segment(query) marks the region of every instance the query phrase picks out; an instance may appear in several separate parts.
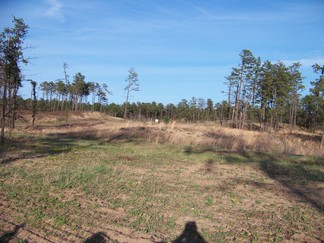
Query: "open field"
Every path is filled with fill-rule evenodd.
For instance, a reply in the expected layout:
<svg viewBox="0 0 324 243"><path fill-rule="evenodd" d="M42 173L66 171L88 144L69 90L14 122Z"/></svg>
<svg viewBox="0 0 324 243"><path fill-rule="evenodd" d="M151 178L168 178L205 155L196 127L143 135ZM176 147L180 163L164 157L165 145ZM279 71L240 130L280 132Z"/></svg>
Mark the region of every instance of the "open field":
<svg viewBox="0 0 324 243"><path fill-rule="evenodd" d="M210 124L159 124L128 122L94 113L71 116L67 126L63 115L41 114L34 128L21 124L20 128L10 132L10 142L0 148L0 242L173 242L180 242L184 235L191 238L200 236L209 242L324 242L324 153L318 150L320 135L297 132L291 135L284 133L261 133L253 131L239 131ZM183 233L186 224L193 221L197 224L198 232L191 226Z"/></svg>

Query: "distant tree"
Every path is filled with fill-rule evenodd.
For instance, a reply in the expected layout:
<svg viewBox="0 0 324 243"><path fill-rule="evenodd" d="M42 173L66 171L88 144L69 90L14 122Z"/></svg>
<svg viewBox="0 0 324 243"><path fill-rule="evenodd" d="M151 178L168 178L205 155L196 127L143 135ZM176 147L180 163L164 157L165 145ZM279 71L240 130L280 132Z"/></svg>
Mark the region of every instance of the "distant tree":
<svg viewBox="0 0 324 243"><path fill-rule="evenodd" d="M284 63L280 62L274 64L268 61L262 64L260 58L255 58L250 50L243 50L240 54L241 62L237 67L233 67L230 75L226 77L228 88L227 94L228 96L226 109L221 105L217 105L219 111L222 106L222 117L227 117L232 120L233 127L243 129L248 119L255 121L255 117L259 119L261 127L270 126L275 129L279 128L281 123L289 123L291 131L295 129L297 122L297 115L300 102L300 91L304 88L303 83L303 78L299 70L301 65L299 63L295 63L288 67Z"/></svg>
<svg viewBox="0 0 324 243"><path fill-rule="evenodd" d="M203 120L205 116L204 112L206 107L206 100L203 98L198 98L197 101L197 119L198 121Z"/></svg>
<svg viewBox="0 0 324 243"><path fill-rule="evenodd" d="M243 50L240 54L241 61L238 67L233 67L232 71L230 76L226 77L228 86L228 99L227 106L228 114L230 114L231 102L232 96L234 99L234 107L232 115L232 120L234 127L243 129L246 118L247 110L252 102L253 106L254 106L256 87L261 63L260 58L256 59L253 54L250 50Z"/></svg>
<svg viewBox="0 0 324 243"><path fill-rule="evenodd" d="M241 119L240 124L240 128L243 129L244 127L247 115L247 112L250 106L254 107L255 105L255 95L257 83L259 79L261 68L261 62L260 58L256 59L252 54L253 53L249 53L247 58L248 62L247 66L247 70L245 74L245 80L243 94L243 100L242 104L243 110Z"/></svg>
<svg viewBox="0 0 324 243"><path fill-rule="evenodd" d="M68 123L69 111L70 107L69 96L70 84L69 80L69 76L67 72L68 66L68 64L64 62L63 64L63 68L64 76L65 86L66 92L65 101L62 106L63 107L64 105L65 113L65 118L66 124Z"/></svg>
<svg viewBox="0 0 324 243"><path fill-rule="evenodd" d="M102 111L102 105L106 103L107 101L107 97L105 92L101 89L99 89L97 93L98 98L98 102L100 106L99 111Z"/></svg>
<svg viewBox="0 0 324 243"><path fill-rule="evenodd" d="M64 81L60 79L56 80L56 85L55 83L56 91L58 96L57 103L57 111L59 108L59 104L63 104L61 106L61 110L63 110L65 101L68 94L67 86L66 85Z"/></svg>
<svg viewBox="0 0 324 243"><path fill-rule="evenodd" d="M272 79L273 83L272 86L271 103L272 107L270 115L271 120L270 125L275 129L279 129L279 123L283 123L285 114L287 114L289 110L289 105L291 98L290 94L292 93L293 83L293 77L290 72L289 67L282 63L283 62L279 62L273 65L273 70ZM286 118L286 123L288 120Z"/></svg>
<svg viewBox="0 0 324 243"><path fill-rule="evenodd" d="M150 106L150 119L151 119L155 120L157 117L158 112L158 108L156 102L154 101L150 104L149 108Z"/></svg>
<svg viewBox="0 0 324 243"><path fill-rule="evenodd" d="M36 90L37 82L36 82L32 80L28 80L31 82L32 88L32 94L33 98L32 105L32 126L34 126L36 116L37 112L37 101Z"/></svg>
<svg viewBox="0 0 324 243"><path fill-rule="evenodd" d="M177 119L181 119L190 120L190 106L187 100L186 99L182 99L181 102L178 103L176 111L177 115L176 116Z"/></svg>
<svg viewBox="0 0 324 243"><path fill-rule="evenodd" d="M88 85L85 81L85 76L79 72L75 74L74 79L72 85L72 90L71 88L73 100L73 110L78 111L80 105L82 110L82 102L84 97L89 95L90 94Z"/></svg>
<svg viewBox="0 0 324 243"><path fill-rule="evenodd" d="M93 87L90 82L90 93L94 86L94 91L95 91L98 98L99 111L102 111L103 106L106 104L107 104L108 98L107 99L107 94L113 94L108 90L108 86L106 84L102 84L101 87L97 82ZM94 101L94 98L93 99Z"/></svg>
<svg viewBox="0 0 324 243"><path fill-rule="evenodd" d="M232 89L234 88L233 79L235 79L235 73L232 71L231 75L225 77L225 79L228 81L223 84L226 85L228 90L226 91L222 91L222 93L226 93L227 94L228 106L227 108L229 116L227 117L227 121L232 119L233 122L233 116L231 116L232 102Z"/></svg>
<svg viewBox="0 0 324 243"><path fill-rule="evenodd" d="M166 115L168 119L169 120L173 120L175 117L177 108L174 104L170 103L166 106Z"/></svg>
<svg viewBox="0 0 324 243"><path fill-rule="evenodd" d="M126 98L124 114L124 119L127 119L128 105L130 92L135 91L139 91L138 77L138 73L133 69L135 68L131 68L128 72L129 73L125 81L126 81L127 84L125 88L124 89L126 92Z"/></svg>
<svg viewBox="0 0 324 243"><path fill-rule="evenodd" d="M50 99L50 111L55 111L56 107L57 90L57 83L53 81L50 81L49 83Z"/></svg>
<svg viewBox="0 0 324 243"><path fill-rule="evenodd" d="M88 84L89 88L90 95L91 93L92 95L92 104L95 104L96 103L96 99L95 99L99 88L99 84L94 82L89 82ZM93 108L94 110L94 105Z"/></svg>
<svg viewBox="0 0 324 243"><path fill-rule="evenodd" d="M320 148L322 148L324 143L324 65L322 66L321 67L319 64L315 64L312 66L315 73L319 74L319 78L312 82L311 81L311 85L314 87L310 89L310 90L314 98L315 104L315 125L320 124L322 124L322 128L323 132L321 141Z"/></svg>
<svg viewBox="0 0 324 243"><path fill-rule="evenodd" d="M224 119L226 116L226 111L228 106L227 101L224 100L224 101L216 103L215 108L216 116L219 120L222 127Z"/></svg>
<svg viewBox="0 0 324 243"><path fill-rule="evenodd" d="M316 108L317 104L316 97L311 94L304 96L301 100L301 111L299 114L299 125L303 126L309 130L312 129L314 129L316 122Z"/></svg>
<svg viewBox="0 0 324 243"><path fill-rule="evenodd" d="M261 70L261 77L258 81L257 86L257 100L259 101L260 105L261 112L260 123L264 125L262 126L265 127L266 126L267 118L267 113L270 107L271 103L273 79L272 72L273 68L273 64L269 61L267 61L262 65Z"/></svg>
<svg viewBox="0 0 324 243"><path fill-rule="evenodd" d="M238 110L237 104L239 99L238 100L239 81L238 83L239 75L239 69L234 67L233 67L230 75L225 77L225 78L229 81L224 83L228 85L228 92L227 90L228 100L228 108L227 106L228 113L229 115L227 119L230 120L234 128L235 126L235 115ZM234 108L232 108L232 104L234 104Z"/></svg>
<svg viewBox="0 0 324 243"><path fill-rule="evenodd" d="M213 108L214 104L213 106L213 102L212 99L208 98L207 100L207 104L206 111L207 112L206 117L207 120L212 120Z"/></svg>
<svg viewBox="0 0 324 243"><path fill-rule="evenodd" d="M290 96L289 100L290 100L289 122L290 126L290 131L295 130L297 122L297 115L299 99L300 94L299 93L300 90L304 89L303 80L302 74L300 73L299 69L302 65L299 63L295 63L289 67L289 71L291 76L291 82L292 86L290 90Z"/></svg>
<svg viewBox="0 0 324 243"><path fill-rule="evenodd" d="M45 101L45 109L47 109L49 97L50 89L49 82L47 81L43 81L45 82L40 83L40 90L41 90L43 94L43 98Z"/></svg>
<svg viewBox="0 0 324 243"><path fill-rule="evenodd" d="M66 87L67 86L70 84L69 80L69 76L67 72L68 66L68 64L64 62L63 65L64 79Z"/></svg>
<svg viewBox="0 0 324 243"><path fill-rule="evenodd" d="M197 114L198 116L197 107L197 101L196 97L192 97L189 103L190 108L191 118L190 120L193 122L197 121L196 120Z"/></svg>
<svg viewBox="0 0 324 243"><path fill-rule="evenodd" d="M114 103L110 103L107 108L107 110L108 114L109 114L116 117L121 117L122 119L123 115L123 111L124 112L121 105L116 104Z"/></svg>
<svg viewBox="0 0 324 243"><path fill-rule="evenodd" d="M158 111L158 117L161 122L164 116L165 109L163 104L162 103L158 103L157 105Z"/></svg>
<svg viewBox="0 0 324 243"><path fill-rule="evenodd" d="M297 94L296 92L300 89L296 87L296 91L293 91L293 84L297 82L291 72L291 68L287 67L284 63L280 62L273 64L267 60L263 65L261 74L257 84L258 98L261 104L261 118L265 128L269 118L270 120L270 126L275 129L279 128L279 123L283 122L285 114L289 113L289 109L287 113L287 107L289 108L291 101L292 94L295 92L295 98Z"/></svg>
<svg viewBox="0 0 324 243"><path fill-rule="evenodd" d="M321 109L323 106L324 85L324 65L322 68L319 64L315 64L311 67L313 67L314 72L320 75L320 77L314 81L311 82L312 87L313 86L310 90L312 95L314 96L315 106L315 126L321 123L322 120L324 115L323 113L324 113L323 109Z"/></svg>

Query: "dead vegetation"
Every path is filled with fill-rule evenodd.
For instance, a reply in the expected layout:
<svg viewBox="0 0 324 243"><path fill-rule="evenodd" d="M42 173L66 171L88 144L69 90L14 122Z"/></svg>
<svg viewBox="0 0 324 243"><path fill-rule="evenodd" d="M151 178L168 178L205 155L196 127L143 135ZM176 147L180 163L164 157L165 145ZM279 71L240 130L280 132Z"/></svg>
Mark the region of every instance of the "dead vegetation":
<svg viewBox="0 0 324 243"><path fill-rule="evenodd" d="M122 119L110 117L102 114L98 112L94 112L70 114L69 122L65 124L64 113L53 114L49 112L43 114L38 117L38 124L33 128L29 126L24 131L31 133L51 134L53 135L57 134L76 137L91 137L101 139L104 141L121 140L121 141L139 139L147 140L151 142L190 145L195 145L210 146L233 151L252 151L276 153L293 154L312 156L324 156L324 151L320 149L321 133L311 133L300 130L292 132L283 130L278 132L272 131L265 132L242 130L222 127L218 124L208 122L204 123L183 123L174 121L168 124L161 123L126 121Z"/></svg>

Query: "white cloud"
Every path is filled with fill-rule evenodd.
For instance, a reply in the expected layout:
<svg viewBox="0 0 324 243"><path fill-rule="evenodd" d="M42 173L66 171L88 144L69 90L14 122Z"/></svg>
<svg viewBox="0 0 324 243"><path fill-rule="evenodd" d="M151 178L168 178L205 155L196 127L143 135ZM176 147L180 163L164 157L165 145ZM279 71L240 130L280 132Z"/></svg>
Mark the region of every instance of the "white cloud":
<svg viewBox="0 0 324 243"><path fill-rule="evenodd" d="M50 6L49 7L45 12L45 16L56 19L59 19L60 21L64 21L65 18L62 12L62 10L63 4L61 3L57 0L46 0L46 4Z"/></svg>
<svg viewBox="0 0 324 243"><path fill-rule="evenodd" d="M294 63L300 62L303 66L308 67L310 67L316 63L320 64L320 65L324 63L324 58L322 58L318 57L320 58L304 59L288 60L282 60L282 62L288 65L292 65Z"/></svg>

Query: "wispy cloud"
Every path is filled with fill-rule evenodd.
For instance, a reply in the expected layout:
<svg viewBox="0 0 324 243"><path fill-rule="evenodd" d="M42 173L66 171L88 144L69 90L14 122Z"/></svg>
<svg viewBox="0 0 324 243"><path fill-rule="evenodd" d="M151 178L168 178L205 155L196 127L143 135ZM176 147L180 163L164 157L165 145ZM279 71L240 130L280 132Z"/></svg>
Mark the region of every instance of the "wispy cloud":
<svg viewBox="0 0 324 243"><path fill-rule="evenodd" d="M324 64L324 58L319 57L319 58L300 59L292 60L282 60L282 62L288 65L293 65L291 64L296 63L298 62L302 64L302 65L306 67L310 67L316 63L321 64L319 65Z"/></svg>
<svg viewBox="0 0 324 243"><path fill-rule="evenodd" d="M313 1L312 4L306 3L301 3L294 1L279 1L268 2L267 4L261 8L259 7L265 4L256 4L256 6L243 8L241 4L236 4L229 9L231 10L224 10L221 5L210 5L202 3L197 4L186 2L186 5L193 11L192 13L197 16L199 20L222 21L237 21L256 21L264 23L268 22L273 23L285 21L293 21L300 20L305 22L305 19L316 18L319 16L321 16L320 13L323 9L324 4Z"/></svg>
<svg viewBox="0 0 324 243"><path fill-rule="evenodd" d="M62 11L63 4L61 3L57 0L46 0L45 3L50 6L49 7L45 12L45 16L49 17L50 18L59 19L60 21L64 21L65 19L65 18Z"/></svg>

